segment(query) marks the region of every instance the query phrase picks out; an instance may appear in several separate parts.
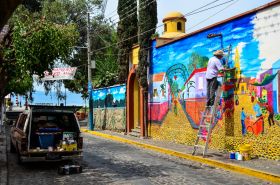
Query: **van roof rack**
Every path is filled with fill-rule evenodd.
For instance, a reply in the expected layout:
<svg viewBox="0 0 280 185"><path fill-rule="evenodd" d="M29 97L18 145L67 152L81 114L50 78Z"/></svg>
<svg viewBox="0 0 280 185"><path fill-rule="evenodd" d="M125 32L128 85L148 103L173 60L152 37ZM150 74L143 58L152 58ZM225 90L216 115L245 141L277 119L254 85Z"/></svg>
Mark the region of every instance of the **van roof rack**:
<svg viewBox="0 0 280 185"><path fill-rule="evenodd" d="M45 105L29 105L30 108L32 108L32 110L39 110L44 111L42 110L55 111L59 110L62 111L68 111L75 112L82 108L82 106L61 106Z"/></svg>

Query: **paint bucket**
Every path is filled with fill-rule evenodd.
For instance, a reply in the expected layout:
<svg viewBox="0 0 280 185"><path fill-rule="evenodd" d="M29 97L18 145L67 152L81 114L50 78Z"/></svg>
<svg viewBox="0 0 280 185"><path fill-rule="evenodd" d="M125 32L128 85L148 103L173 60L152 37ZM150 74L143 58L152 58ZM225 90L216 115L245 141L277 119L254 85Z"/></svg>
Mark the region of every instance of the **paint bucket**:
<svg viewBox="0 0 280 185"><path fill-rule="evenodd" d="M243 161L241 160L243 160L243 156L240 154L238 154L238 156L237 160Z"/></svg>
<svg viewBox="0 0 280 185"><path fill-rule="evenodd" d="M229 158L231 159L235 159L235 152L230 152L230 154Z"/></svg>
<svg viewBox="0 0 280 185"><path fill-rule="evenodd" d="M236 152L235 155L235 159L238 160L242 160L243 159L242 155L238 152Z"/></svg>
<svg viewBox="0 0 280 185"><path fill-rule="evenodd" d="M240 153L242 154L244 158L242 159L246 160L250 160L251 159L251 155L252 149L251 145L247 144L243 144L245 145L241 145L239 148Z"/></svg>

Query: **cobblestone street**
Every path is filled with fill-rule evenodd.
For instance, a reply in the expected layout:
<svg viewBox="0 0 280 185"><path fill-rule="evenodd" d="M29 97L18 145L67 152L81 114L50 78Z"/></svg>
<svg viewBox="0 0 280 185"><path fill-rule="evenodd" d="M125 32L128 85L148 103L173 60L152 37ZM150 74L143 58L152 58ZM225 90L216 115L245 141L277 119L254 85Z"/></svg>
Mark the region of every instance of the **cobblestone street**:
<svg viewBox="0 0 280 185"><path fill-rule="evenodd" d="M35 185L42 184L46 185L61 184L69 185L95 184L181 184L240 184L271 184L260 180L234 173L225 171L221 169L217 169L196 163L145 150L125 144L115 142L84 134L84 159L82 163L84 168L84 172L80 174L66 175L62 176L57 174L57 170L58 166L66 163L32 163L21 165L16 164L16 154L10 154L8 158L9 164L9 175L8 184L13 185Z"/></svg>

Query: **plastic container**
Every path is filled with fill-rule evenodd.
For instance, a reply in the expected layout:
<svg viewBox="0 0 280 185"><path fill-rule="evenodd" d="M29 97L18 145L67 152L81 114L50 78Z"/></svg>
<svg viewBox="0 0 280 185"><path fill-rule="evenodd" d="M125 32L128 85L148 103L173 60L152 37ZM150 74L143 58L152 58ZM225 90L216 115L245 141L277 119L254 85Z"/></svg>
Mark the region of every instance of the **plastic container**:
<svg viewBox="0 0 280 185"><path fill-rule="evenodd" d="M250 160L251 159L251 155L252 149L251 145L247 144L243 144L245 145L241 145L239 148L239 150L241 154L242 155L244 160Z"/></svg>
<svg viewBox="0 0 280 185"><path fill-rule="evenodd" d="M49 146L52 146L53 148L54 144L54 135L52 134L39 134L39 137L40 147L44 149L48 149Z"/></svg>
<svg viewBox="0 0 280 185"><path fill-rule="evenodd" d="M235 155L235 159L238 160L242 160L243 159L242 155L238 152L236 152Z"/></svg>
<svg viewBox="0 0 280 185"><path fill-rule="evenodd" d="M230 154L229 158L231 159L235 159L235 152L230 152Z"/></svg>

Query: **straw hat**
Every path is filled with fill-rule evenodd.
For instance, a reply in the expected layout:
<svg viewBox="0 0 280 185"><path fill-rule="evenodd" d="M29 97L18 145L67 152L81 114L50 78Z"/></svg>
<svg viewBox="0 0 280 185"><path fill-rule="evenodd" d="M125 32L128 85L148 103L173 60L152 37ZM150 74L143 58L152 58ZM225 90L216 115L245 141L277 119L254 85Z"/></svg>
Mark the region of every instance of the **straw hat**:
<svg viewBox="0 0 280 185"><path fill-rule="evenodd" d="M216 56L224 56L224 52L222 50L218 50L214 52L213 55Z"/></svg>

